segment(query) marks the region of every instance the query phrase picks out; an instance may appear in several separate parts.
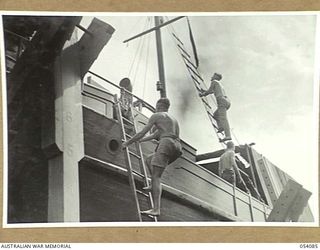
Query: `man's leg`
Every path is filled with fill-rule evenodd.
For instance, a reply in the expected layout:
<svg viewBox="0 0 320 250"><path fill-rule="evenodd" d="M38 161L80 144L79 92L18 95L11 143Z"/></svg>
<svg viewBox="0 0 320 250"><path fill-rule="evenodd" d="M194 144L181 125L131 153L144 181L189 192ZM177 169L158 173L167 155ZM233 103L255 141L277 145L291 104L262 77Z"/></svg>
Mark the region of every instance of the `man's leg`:
<svg viewBox="0 0 320 250"><path fill-rule="evenodd" d="M149 155L146 159L145 157L145 165L146 165L148 170L151 177L151 184L150 184L142 189L147 192L151 192L152 188L152 181L153 167L151 163L152 158L154 154L151 154L153 155Z"/></svg>
<svg viewBox="0 0 320 250"><path fill-rule="evenodd" d="M228 171L224 171L222 174L222 178L228 182L233 185L235 184L235 177L233 172Z"/></svg>
<svg viewBox="0 0 320 250"><path fill-rule="evenodd" d="M213 116L217 123L218 131L219 132L223 132L224 130L224 129L219 118L219 110L218 112L219 107L214 113Z"/></svg>
<svg viewBox="0 0 320 250"><path fill-rule="evenodd" d="M153 166L152 183L152 191L154 210L157 214L160 214L161 194L162 192L161 183L161 177L164 170L165 169L157 166Z"/></svg>
<svg viewBox="0 0 320 250"><path fill-rule="evenodd" d="M161 176L164 170L164 168L156 166L153 166L152 177L152 195L153 205L153 209L148 210L140 212L143 214L146 214L155 216L159 216L160 214L161 192L162 194L161 183Z"/></svg>
<svg viewBox="0 0 320 250"><path fill-rule="evenodd" d="M151 161L154 154L152 154L148 156L145 158L145 165L146 165L149 172L150 176L152 176L152 172L153 168L151 164Z"/></svg>
<svg viewBox="0 0 320 250"><path fill-rule="evenodd" d="M218 107L218 109L217 109L220 125L224 130L225 134L226 139L227 138L231 138L231 135L229 123L227 117L227 109L224 107Z"/></svg>

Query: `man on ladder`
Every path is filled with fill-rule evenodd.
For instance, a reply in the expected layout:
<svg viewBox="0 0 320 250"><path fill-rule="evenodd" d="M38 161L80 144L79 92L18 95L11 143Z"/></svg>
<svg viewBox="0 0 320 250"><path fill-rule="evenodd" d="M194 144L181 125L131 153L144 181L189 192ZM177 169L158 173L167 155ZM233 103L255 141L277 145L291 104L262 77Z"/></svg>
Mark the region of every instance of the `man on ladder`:
<svg viewBox="0 0 320 250"><path fill-rule="evenodd" d="M131 112L131 108L133 100L132 93L132 86L131 82L129 78L124 78L120 81L119 86L121 87L120 98L121 109L123 117L124 117L127 119L131 120L132 116Z"/></svg>
<svg viewBox="0 0 320 250"><path fill-rule="evenodd" d="M230 108L231 104L225 93L224 89L220 82L221 78L222 80L222 75L215 72L211 79L211 84L208 90L203 90L202 88L199 94L200 97L206 96L213 93L214 94L217 101L217 109L214 113L214 118L217 122L218 127L218 131L216 132L220 133L224 131L225 135L225 138L221 139L220 142L231 140L231 135L229 123L227 117L227 110Z"/></svg>
<svg viewBox="0 0 320 250"><path fill-rule="evenodd" d="M127 147L131 144L138 141L143 142L159 138L159 143L154 153L145 160L151 173L151 187L145 187L144 190L152 193L154 208L140 213L155 216L160 216L161 187L161 183L160 180L163 172L168 165L173 162L181 156L182 152L179 135L179 124L175 118L168 114L170 103L169 99L165 98L162 98L157 101L156 107L156 111L150 118L147 125L139 132L135 134L132 138L122 144L123 148ZM151 135L144 137L147 132L152 130L153 126L157 129Z"/></svg>

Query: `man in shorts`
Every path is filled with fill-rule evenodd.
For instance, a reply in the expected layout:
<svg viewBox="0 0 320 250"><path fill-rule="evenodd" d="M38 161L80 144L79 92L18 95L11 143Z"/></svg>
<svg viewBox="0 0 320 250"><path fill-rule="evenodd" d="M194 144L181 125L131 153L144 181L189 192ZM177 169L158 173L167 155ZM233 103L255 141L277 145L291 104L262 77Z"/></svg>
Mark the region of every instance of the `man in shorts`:
<svg viewBox="0 0 320 250"><path fill-rule="evenodd" d="M161 186L161 177L166 167L180 157L182 153L182 149L179 137L179 125L176 119L167 113L171 102L166 98L162 98L157 101L156 107L156 111L150 118L147 125L139 132L130 139L122 144L123 148L128 146L136 141L143 142L155 139L159 139L159 143L154 153L146 159L146 163L151 173L151 187L145 187L145 191L151 191L153 200L154 208L146 211L142 211L141 213L155 216L160 216ZM148 131L153 131L150 135L144 137Z"/></svg>
<svg viewBox="0 0 320 250"><path fill-rule="evenodd" d="M227 147L225 152L221 155L219 163L219 176L221 177L233 185L236 185L237 182L239 186L240 184L246 192L249 193L249 191L241 175L236 162L235 157L235 146L233 142L229 140L226 144Z"/></svg>
<svg viewBox="0 0 320 250"><path fill-rule="evenodd" d="M226 95L225 91L223 87L220 82L221 78L222 80L222 75L215 72L211 79L211 84L208 90L205 90L201 89L199 95L201 97L203 97L213 93L215 96L217 103L217 109L214 113L213 115L216 121L217 121L218 131L219 133L224 131L225 135L225 138L221 139L220 142L222 142L227 141L232 139L231 137L230 126L227 117L227 111L230 107L231 105L230 101Z"/></svg>

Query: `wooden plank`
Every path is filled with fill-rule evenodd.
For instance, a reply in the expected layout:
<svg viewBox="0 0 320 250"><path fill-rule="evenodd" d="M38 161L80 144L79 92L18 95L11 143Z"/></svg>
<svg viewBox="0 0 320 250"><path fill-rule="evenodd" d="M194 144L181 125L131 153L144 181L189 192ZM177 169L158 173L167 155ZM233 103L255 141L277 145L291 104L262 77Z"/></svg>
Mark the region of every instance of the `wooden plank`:
<svg viewBox="0 0 320 250"><path fill-rule="evenodd" d="M301 188L298 193L294 201L290 211L290 219L295 222L299 221L299 219L305 208L308 204L308 201L312 193L307 190L303 188Z"/></svg>
<svg viewBox="0 0 320 250"><path fill-rule="evenodd" d="M128 182L127 178L119 178L119 176L110 172L107 174L102 170L93 166L80 166L80 221L85 222L122 221L138 221L137 213L135 209L134 202Z"/></svg>
<svg viewBox="0 0 320 250"><path fill-rule="evenodd" d="M85 32L79 41L77 45L81 48L80 53L80 68L81 66L80 72L82 78L88 71L91 66L98 56L100 52L110 39L112 35L115 30L112 26L96 18L94 18L87 29L91 34Z"/></svg>
<svg viewBox="0 0 320 250"><path fill-rule="evenodd" d="M267 221L272 222L276 222L289 221L290 219L290 211L298 194L299 193L302 186L294 181L290 180L285 187L277 200L274 204L273 209L270 214L267 220Z"/></svg>
<svg viewBox="0 0 320 250"><path fill-rule="evenodd" d="M87 94L91 95L95 97L98 97L102 101L107 102L114 103L114 95L109 92L106 90L93 85L90 85L85 83L84 85L83 83L83 87L82 91Z"/></svg>

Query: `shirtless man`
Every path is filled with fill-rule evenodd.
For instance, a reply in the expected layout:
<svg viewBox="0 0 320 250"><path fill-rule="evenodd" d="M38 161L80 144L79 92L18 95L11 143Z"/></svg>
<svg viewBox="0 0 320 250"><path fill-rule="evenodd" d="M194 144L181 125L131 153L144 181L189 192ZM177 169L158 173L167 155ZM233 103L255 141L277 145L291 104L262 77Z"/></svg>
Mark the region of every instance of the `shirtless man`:
<svg viewBox="0 0 320 250"><path fill-rule="evenodd" d="M145 191L151 191L153 200L154 208L146 211L142 211L141 213L155 216L160 216L161 186L161 177L163 172L168 165L173 162L181 156L182 152L179 136L179 126L177 120L167 113L170 105L169 99L165 98L162 98L157 101L156 108L156 112L150 118L147 125L139 132L130 139L122 144L123 149L124 148L137 141L142 142L148 141L154 139L159 139L159 143L154 153L146 159L146 163L151 173L151 187L145 187ZM147 132L153 130L151 135L144 137Z"/></svg>
<svg viewBox="0 0 320 250"><path fill-rule="evenodd" d="M220 142L231 140L231 135L229 123L227 117L227 111L230 107L231 103L226 94L223 87L220 82L221 78L222 80L222 75L215 72L211 79L211 84L208 90L203 90L202 88L199 94L200 97L206 96L213 93L214 94L217 101L217 109L214 113L214 117L217 122L218 130L218 132L223 132L223 130L225 134L225 138L221 139Z"/></svg>
<svg viewBox="0 0 320 250"><path fill-rule="evenodd" d="M224 152L220 158L219 165L219 176L221 177L233 185L236 185L236 183L243 186L244 190L248 193L249 193L249 191L241 175L236 162L235 157L235 146L233 142L229 140L226 144L227 147L225 152Z"/></svg>

